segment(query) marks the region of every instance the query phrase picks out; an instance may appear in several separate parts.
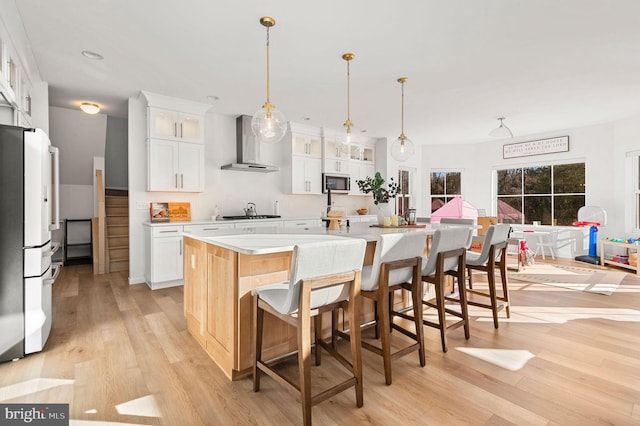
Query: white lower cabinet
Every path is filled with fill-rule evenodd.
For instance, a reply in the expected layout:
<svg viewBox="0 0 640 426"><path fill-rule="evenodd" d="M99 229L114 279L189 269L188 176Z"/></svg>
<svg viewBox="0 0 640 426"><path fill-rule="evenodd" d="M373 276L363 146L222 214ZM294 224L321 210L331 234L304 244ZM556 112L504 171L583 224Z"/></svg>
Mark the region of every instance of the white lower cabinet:
<svg viewBox="0 0 640 426"><path fill-rule="evenodd" d="M147 284L152 290L174 286L183 285L183 239L182 234L183 230L183 226L179 225L170 225L172 226L153 227L147 228L147 236L146 241L147 249L147 258L145 270L145 280Z"/></svg>
<svg viewBox="0 0 640 426"><path fill-rule="evenodd" d="M199 235L208 236L209 234L214 235L218 231L228 229L234 229L235 227L233 223L208 223L210 224L196 225L184 225L184 232L187 233L192 232Z"/></svg>
<svg viewBox="0 0 640 426"><path fill-rule="evenodd" d="M252 232L257 232L257 229L262 228L270 227L274 227L281 228L283 225L283 221L275 221L271 220L267 221L260 221L251 219L253 220L247 220L240 222L242 223L236 222L235 229L241 229L251 233Z"/></svg>
<svg viewBox="0 0 640 426"><path fill-rule="evenodd" d="M283 226L286 228L303 228L318 227L322 224L320 219L310 220L312 219L304 219L302 220L287 220L283 221Z"/></svg>

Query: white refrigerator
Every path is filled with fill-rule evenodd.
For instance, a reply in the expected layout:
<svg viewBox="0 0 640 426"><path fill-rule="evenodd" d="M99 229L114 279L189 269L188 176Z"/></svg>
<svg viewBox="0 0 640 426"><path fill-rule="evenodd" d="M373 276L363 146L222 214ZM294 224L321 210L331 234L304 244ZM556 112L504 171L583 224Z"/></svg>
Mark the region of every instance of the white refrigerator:
<svg viewBox="0 0 640 426"><path fill-rule="evenodd" d="M52 255L60 246L51 243L51 231L59 227L59 162L58 149L52 146L47 135L40 129L30 129L0 124L0 362L16 359L43 349L51 330L52 318L52 287L61 267L52 263Z"/></svg>

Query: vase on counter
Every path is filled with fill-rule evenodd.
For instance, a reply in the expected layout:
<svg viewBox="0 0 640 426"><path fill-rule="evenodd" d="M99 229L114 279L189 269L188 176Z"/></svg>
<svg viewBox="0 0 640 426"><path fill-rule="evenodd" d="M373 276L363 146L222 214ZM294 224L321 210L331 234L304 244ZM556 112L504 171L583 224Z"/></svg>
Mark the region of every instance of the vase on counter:
<svg viewBox="0 0 640 426"><path fill-rule="evenodd" d="M393 212L392 208L390 204L391 203L378 203L376 207L377 207L377 213L376 211L377 217L378 225L383 227L384 223L384 217L388 217L392 216Z"/></svg>

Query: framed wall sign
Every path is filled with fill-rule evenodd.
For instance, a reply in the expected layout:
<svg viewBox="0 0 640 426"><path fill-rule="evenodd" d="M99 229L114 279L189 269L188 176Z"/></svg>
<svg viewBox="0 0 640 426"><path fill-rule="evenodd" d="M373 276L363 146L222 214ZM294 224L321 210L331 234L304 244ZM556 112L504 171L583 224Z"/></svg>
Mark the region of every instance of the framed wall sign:
<svg viewBox="0 0 640 426"><path fill-rule="evenodd" d="M503 159L527 156L563 152L569 152L569 136L551 138L518 143L508 144L503 145Z"/></svg>

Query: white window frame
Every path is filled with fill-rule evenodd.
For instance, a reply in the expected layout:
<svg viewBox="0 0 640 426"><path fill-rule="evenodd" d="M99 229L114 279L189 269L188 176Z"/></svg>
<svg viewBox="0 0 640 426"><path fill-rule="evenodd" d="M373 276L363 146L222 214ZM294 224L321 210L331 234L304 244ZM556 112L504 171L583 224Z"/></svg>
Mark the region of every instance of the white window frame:
<svg viewBox="0 0 640 426"><path fill-rule="evenodd" d="M627 188L625 200L625 221L627 232L636 234L636 233L640 232L640 149L639 151L626 152L626 174Z"/></svg>
<svg viewBox="0 0 640 426"><path fill-rule="evenodd" d="M451 168L434 168L429 170L427 177L426 187L428 191L427 202L425 206L425 211L428 211L429 217L431 214L431 205L434 194L431 194L431 173L460 173L460 194L452 194L450 195L444 194L444 197L460 196L463 199L465 199L464 194L464 173L465 169ZM441 194L436 194L436 196L443 195Z"/></svg>
<svg viewBox="0 0 640 426"><path fill-rule="evenodd" d="M409 173L409 191L406 197L402 194L398 193L396 197L395 208L397 213L399 210L399 205L400 199L407 198L409 199L409 208L416 208L415 202L416 198L416 192L415 177L417 173L417 169L413 167L399 167L397 175L399 175L401 171L405 171ZM398 181L398 185L402 184Z"/></svg>

